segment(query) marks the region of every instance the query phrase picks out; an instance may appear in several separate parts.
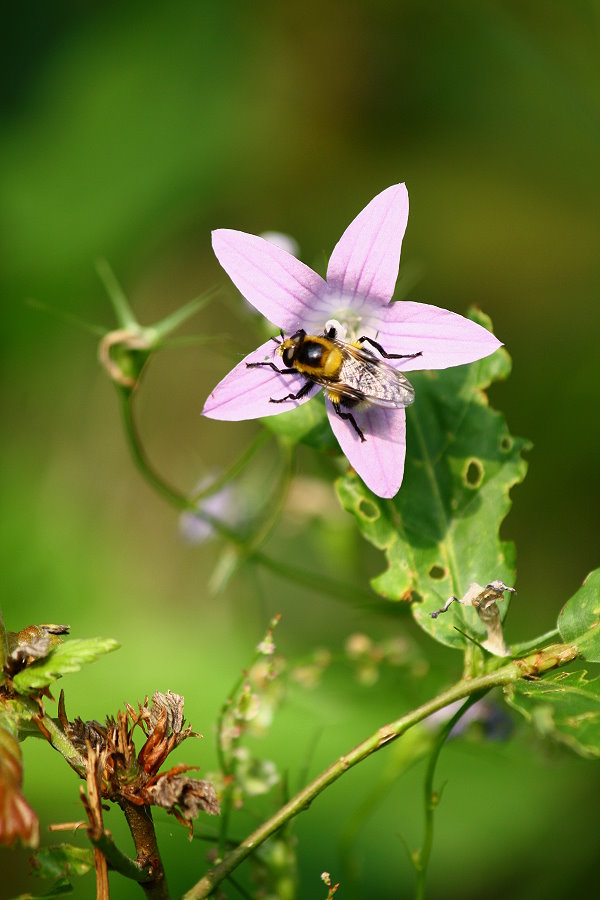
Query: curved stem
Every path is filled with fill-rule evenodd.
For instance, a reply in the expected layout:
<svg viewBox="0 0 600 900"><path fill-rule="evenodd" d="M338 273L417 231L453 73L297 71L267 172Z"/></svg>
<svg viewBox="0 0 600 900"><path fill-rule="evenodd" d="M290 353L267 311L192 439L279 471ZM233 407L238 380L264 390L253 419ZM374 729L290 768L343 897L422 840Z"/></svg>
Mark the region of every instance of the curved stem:
<svg viewBox="0 0 600 900"><path fill-rule="evenodd" d="M282 578L308 588L322 595L326 595L346 602L351 601L358 604L374 603L374 594L370 591L359 586L345 582L273 559L256 550L252 555L252 560Z"/></svg>
<svg viewBox="0 0 600 900"><path fill-rule="evenodd" d="M239 475L257 452L270 440L271 436L267 431L263 429L258 434L254 440L244 452L231 466L218 476L207 486L193 493L189 499L189 503L193 508L202 500L214 494Z"/></svg>
<svg viewBox="0 0 600 900"><path fill-rule="evenodd" d="M263 518L256 530L247 541L245 551L248 556L252 557L257 549L264 543L279 519L284 507L293 475L295 459L292 446L285 444L280 444L283 457L281 469L276 487L272 493L275 499L273 503L267 505L269 512Z"/></svg>
<svg viewBox="0 0 600 900"><path fill-rule="evenodd" d="M128 445L137 468L146 481L168 502L180 511L191 510L210 525L219 534L240 549L246 557L283 578L338 599L360 603L372 603L373 595L370 591L272 559L258 550L272 528L276 520L274 516L269 516L268 522L260 529L260 533L247 539L215 517L195 505L199 499L212 493L225 483L225 478L234 478L269 437L259 436L246 452L230 468L216 484L190 499L167 482L152 466L142 444L133 416L133 393L121 389L120 396L122 414ZM285 484L289 481L292 459L288 456L282 477ZM286 492L283 488L278 495L283 498Z"/></svg>
<svg viewBox="0 0 600 900"><path fill-rule="evenodd" d="M345 821L339 844L339 853L342 866L342 879L345 887L356 881L358 868L356 851L360 834L370 817L389 794L392 787L401 777L431 752L436 737L425 727L411 729L404 737L401 743L396 748L370 794L362 801ZM401 833L398 833L413 864L414 857Z"/></svg>
<svg viewBox="0 0 600 900"><path fill-rule="evenodd" d="M469 708L486 694L489 688L478 692L471 694L466 701L460 708L441 728L436 738L427 767L424 785L425 831L423 844L415 860L415 865L417 872L417 885L415 895L415 900L424 900L427 871L433 843L434 821L434 813L441 796L434 790L433 783L437 763L442 749L452 730Z"/></svg>
<svg viewBox="0 0 600 900"><path fill-rule="evenodd" d="M576 646L558 643L528 657L510 662L500 669L469 680L462 680L415 710L384 726L337 760L250 835L218 865L211 870L184 895L184 900L200 900L209 896L224 879L263 842L299 813L308 808L314 799L331 784L338 780L345 772L399 737L414 725L438 710L456 701L495 687L510 684L524 677L534 677L553 668L564 665L577 657L578 653Z"/></svg>
<svg viewBox="0 0 600 900"><path fill-rule="evenodd" d="M133 860L121 851L116 845L110 833L103 830L99 837L90 836L90 840L94 847L102 852L107 862L110 869L116 871L124 877L141 884L152 881L154 876L152 872L152 867L150 863L145 867Z"/></svg>
<svg viewBox="0 0 600 900"><path fill-rule="evenodd" d="M174 488L159 475L150 463L140 439L134 419L132 406L133 400L133 392L121 389L119 392L122 416L129 448L137 467L143 476L160 495L182 512L192 507L187 497Z"/></svg>

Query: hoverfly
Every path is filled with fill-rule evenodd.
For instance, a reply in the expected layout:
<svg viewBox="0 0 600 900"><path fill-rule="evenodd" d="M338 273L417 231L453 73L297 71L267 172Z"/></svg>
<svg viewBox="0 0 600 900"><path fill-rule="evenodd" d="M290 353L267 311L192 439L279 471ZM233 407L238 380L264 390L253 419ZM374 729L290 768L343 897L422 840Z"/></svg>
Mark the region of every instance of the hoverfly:
<svg viewBox="0 0 600 900"><path fill-rule="evenodd" d="M423 355L421 351L411 354L388 354L379 343L365 335L350 343L338 339L335 327L330 327L321 335L308 335L304 329L300 329L286 339L282 331L280 339L272 338L279 345L277 352L282 358L285 368L280 368L270 361L247 363L248 368L268 367L281 374L302 374L307 381L297 393L291 393L279 399L271 398L270 402L277 403L300 399L306 395L315 383L323 386L326 394L338 416L350 422L362 442L366 440L350 409L371 406L390 408L405 408L414 402L414 388L404 375L387 363L385 359L413 358ZM383 359L364 347L363 343L368 343L378 351Z"/></svg>

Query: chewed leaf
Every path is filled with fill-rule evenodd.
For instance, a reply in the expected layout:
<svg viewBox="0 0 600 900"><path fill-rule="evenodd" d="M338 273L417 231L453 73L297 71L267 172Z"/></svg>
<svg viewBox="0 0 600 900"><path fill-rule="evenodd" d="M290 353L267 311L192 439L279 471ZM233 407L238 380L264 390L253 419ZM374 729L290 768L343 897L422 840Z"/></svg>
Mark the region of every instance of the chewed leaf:
<svg viewBox="0 0 600 900"><path fill-rule="evenodd" d="M119 648L118 642L112 639L92 638L94 639L74 639L59 645L46 657L35 662L15 675L13 682L15 689L20 693L26 693L44 688L65 674L76 672L86 663L95 661L101 656Z"/></svg>
<svg viewBox="0 0 600 900"><path fill-rule="evenodd" d="M581 588L567 602L561 611L557 623L562 639L566 642L575 644L583 658L591 662L600 662L600 568L590 573Z"/></svg>
<svg viewBox="0 0 600 900"><path fill-rule="evenodd" d="M525 477L526 464L521 455L529 442L510 436L503 415L489 407L484 390L494 381L505 378L510 370L510 359L503 347L491 356L474 363L437 372L410 373L416 396L415 402L407 411L407 452L404 479L400 491L392 501L381 500L368 490L359 478L350 473L336 482L342 505L355 515L364 537L386 553L388 569L372 581L374 589L391 600L413 600L413 614L419 625L436 639L450 646L464 648L465 640L458 628L482 642L486 635L474 609L455 605L445 618L432 619L430 613L441 607L450 596L462 597L472 582L485 584L497 579L512 585L515 579L515 555L513 543L500 540L499 528L510 507L509 489ZM471 313L471 318L491 328L489 320L480 313ZM503 617L509 605L507 601L502 608Z"/></svg>
<svg viewBox="0 0 600 900"><path fill-rule="evenodd" d="M557 672L540 680L520 680L505 690L507 700L512 707L517 710L542 734L554 738L583 756L600 757L600 677L588 680L585 671L572 672Z"/></svg>

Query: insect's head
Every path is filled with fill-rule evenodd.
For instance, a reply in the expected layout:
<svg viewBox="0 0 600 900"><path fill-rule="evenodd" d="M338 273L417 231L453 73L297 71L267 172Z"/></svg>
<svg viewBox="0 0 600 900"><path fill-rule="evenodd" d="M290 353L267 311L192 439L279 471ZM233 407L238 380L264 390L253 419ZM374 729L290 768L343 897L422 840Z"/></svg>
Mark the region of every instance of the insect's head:
<svg viewBox="0 0 600 900"><path fill-rule="evenodd" d="M290 338L283 339L278 349L278 353L282 356L283 361L286 366L291 367L302 344L306 336L306 332L302 329L300 329L289 337Z"/></svg>

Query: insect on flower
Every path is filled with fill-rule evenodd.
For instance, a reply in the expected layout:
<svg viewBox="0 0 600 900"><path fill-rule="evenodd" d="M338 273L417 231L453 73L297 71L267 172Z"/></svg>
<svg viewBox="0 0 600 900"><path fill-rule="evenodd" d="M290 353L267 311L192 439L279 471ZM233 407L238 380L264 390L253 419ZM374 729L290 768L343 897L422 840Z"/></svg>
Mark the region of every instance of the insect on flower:
<svg viewBox="0 0 600 900"><path fill-rule="evenodd" d="M494 352L501 344L486 328L455 313L427 304L408 301L391 302L398 273L401 246L408 219L408 195L404 184L393 185L374 197L348 227L332 251L325 280L290 253L260 237L231 229L217 229L212 236L213 248L220 263L245 299L282 331L281 341L268 340L239 362L210 393L202 414L220 420L240 420L275 415L308 401L323 387L328 420L344 454L368 487L381 497L394 497L402 482L406 447L406 412L415 395L405 373L417 369L441 369L476 361Z"/></svg>
<svg viewBox="0 0 600 900"><path fill-rule="evenodd" d="M388 354L379 343L367 336L360 336L353 344L338 339L336 329L332 324L323 335L308 335L302 328L286 339L282 330L280 340L272 338L279 344L278 351L286 368L280 369L271 361L247 363L248 368L268 367L283 375L302 374L307 380L297 393L291 393L281 398L270 398L270 403L282 403L292 400L299 400L308 393L314 384L323 384L327 398L340 418L349 422L363 443L366 439L353 414L348 409L365 407L369 405L386 408L403 409L414 402L414 389L406 377L362 345L367 341L386 359L414 358L421 355L421 351L411 354Z"/></svg>

